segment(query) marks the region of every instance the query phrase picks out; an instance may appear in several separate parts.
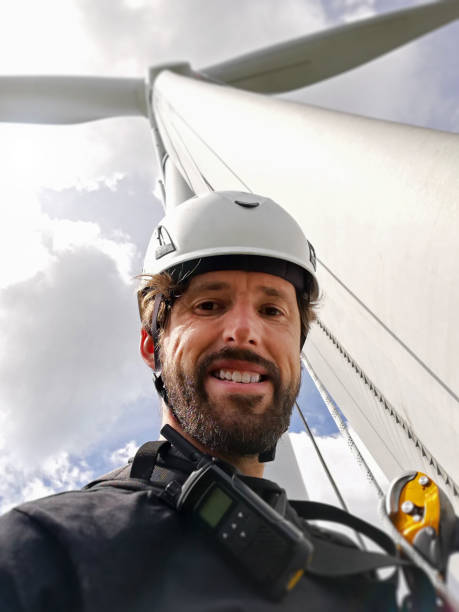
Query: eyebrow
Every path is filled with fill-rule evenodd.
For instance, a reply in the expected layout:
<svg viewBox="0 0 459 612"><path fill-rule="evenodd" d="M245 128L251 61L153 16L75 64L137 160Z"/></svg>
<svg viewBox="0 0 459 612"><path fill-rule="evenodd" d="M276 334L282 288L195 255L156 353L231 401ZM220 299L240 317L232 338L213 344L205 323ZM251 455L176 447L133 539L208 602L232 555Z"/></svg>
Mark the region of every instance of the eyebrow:
<svg viewBox="0 0 459 612"><path fill-rule="evenodd" d="M202 282L194 286L191 290L192 293L198 293L202 291L217 291L227 289L231 289L231 284L221 281L210 281L206 282ZM268 296L273 297L277 297L281 298L285 300L287 299L285 292L281 290L277 289L273 287L262 285L260 285L255 288L264 293Z"/></svg>
<svg viewBox="0 0 459 612"><path fill-rule="evenodd" d="M230 289L230 284L225 282L219 281L209 281L207 282L202 282L195 285L191 290L192 293L203 291L216 291L224 289Z"/></svg>
<svg viewBox="0 0 459 612"><path fill-rule="evenodd" d="M287 299L285 294L284 291L273 288L275 287L263 286L259 286L256 288L262 290L265 294L271 297L278 297L283 299Z"/></svg>

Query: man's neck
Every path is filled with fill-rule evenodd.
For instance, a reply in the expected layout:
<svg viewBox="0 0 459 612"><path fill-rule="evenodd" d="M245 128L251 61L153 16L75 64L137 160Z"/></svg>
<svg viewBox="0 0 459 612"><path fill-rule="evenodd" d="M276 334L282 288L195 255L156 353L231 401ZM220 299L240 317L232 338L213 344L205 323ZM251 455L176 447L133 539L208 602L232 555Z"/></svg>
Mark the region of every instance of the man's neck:
<svg viewBox="0 0 459 612"><path fill-rule="evenodd" d="M227 455L210 450L195 440L185 432L184 432L179 423L171 413L170 411L163 407L163 413L162 426L168 424L181 434L187 440L201 451L205 453L219 458L236 467L243 475L260 478L263 477L264 469L264 464L259 462L258 455L242 456Z"/></svg>

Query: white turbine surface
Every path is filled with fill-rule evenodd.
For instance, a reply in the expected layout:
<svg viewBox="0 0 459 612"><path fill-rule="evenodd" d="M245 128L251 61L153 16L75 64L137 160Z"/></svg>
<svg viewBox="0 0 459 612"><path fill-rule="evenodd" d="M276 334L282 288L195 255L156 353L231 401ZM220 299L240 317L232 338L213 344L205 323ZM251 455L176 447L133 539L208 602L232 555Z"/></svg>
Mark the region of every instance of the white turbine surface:
<svg viewBox="0 0 459 612"><path fill-rule="evenodd" d="M167 151L197 194L215 190L246 190L268 195L283 205L299 221L319 256L318 272L325 299L305 350L316 374L353 425L389 479L410 468L425 471L448 491L459 510L457 444L459 436L459 317L459 263L457 238L459 231L459 136L451 134L337 113L204 82L163 71L155 82L154 109Z"/></svg>
<svg viewBox="0 0 459 612"><path fill-rule="evenodd" d="M442 0L436 2L356 22L307 36L242 56L199 71L212 80L223 82L237 88L264 93L279 93L310 85L341 73L370 61L428 32L459 18L459 2L455 0Z"/></svg>
<svg viewBox="0 0 459 612"><path fill-rule="evenodd" d="M113 78L78 76L2 76L0 80L0 121L11 122L54 124L72 124L119 116L148 116L145 94L145 83L143 79L127 78Z"/></svg>

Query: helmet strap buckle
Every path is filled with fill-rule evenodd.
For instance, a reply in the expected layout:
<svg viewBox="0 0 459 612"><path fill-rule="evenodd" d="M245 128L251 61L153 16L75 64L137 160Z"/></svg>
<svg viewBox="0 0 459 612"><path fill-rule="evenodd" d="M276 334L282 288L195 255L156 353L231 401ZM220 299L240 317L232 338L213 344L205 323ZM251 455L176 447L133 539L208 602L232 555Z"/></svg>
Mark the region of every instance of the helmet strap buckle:
<svg viewBox="0 0 459 612"><path fill-rule="evenodd" d="M276 451L276 446L275 446L260 453L259 452L258 460L260 463L264 463L272 461L275 459Z"/></svg>

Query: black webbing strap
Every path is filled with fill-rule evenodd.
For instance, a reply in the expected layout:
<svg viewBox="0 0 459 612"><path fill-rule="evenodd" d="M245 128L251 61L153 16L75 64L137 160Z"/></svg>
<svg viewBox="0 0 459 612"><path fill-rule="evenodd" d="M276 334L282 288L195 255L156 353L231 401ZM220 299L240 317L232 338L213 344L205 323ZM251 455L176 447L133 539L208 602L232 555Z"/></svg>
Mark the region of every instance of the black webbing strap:
<svg viewBox="0 0 459 612"><path fill-rule="evenodd" d="M362 550L358 548L349 547L329 542L318 536L310 534L314 547L314 552L308 571L316 575L329 576L346 576L374 570L385 567L407 565L408 562L397 557L395 545L391 538L381 530L339 508L318 502L300 501L289 501L291 505L302 518L308 520L316 520L331 521L351 528L355 530L369 538L384 550L387 554Z"/></svg>
<svg viewBox="0 0 459 612"><path fill-rule="evenodd" d="M137 452L133 460L131 468L130 477L150 481L156 463L157 457L161 450L161 449L170 447L170 443L164 440L162 441L150 441L143 444Z"/></svg>
<svg viewBox="0 0 459 612"><path fill-rule="evenodd" d="M328 542L312 534L311 538L314 548L311 563L307 566L307 571L318 576L347 576L364 573L383 568L396 566L407 565L408 562L392 555L368 551L336 544L331 542Z"/></svg>
<svg viewBox="0 0 459 612"><path fill-rule="evenodd" d="M313 574L321 576L343 576L367 572L386 567L402 567L411 590L410 594L412 609L420 612L436 610L436 595L434 587L425 573L409 561L396 556L396 547L394 542L386 533L363 520L339 508L318 502L291 500L290 504L301 517L306 520L316 520L331 521L349 527L354 530L369 538L389 554L382 554L349 547L341 546L328 542L313 534L311 538L314 546L314 551L310 566L306 570ZM396 579L395 575L385 581Z"/></svg>
<svg viewBox="0 0 459 612"><path fill-rule="evenodd" d="M289 500L289 503L302 518L308 520L319 520L335 522L344 525L361 533L372 540L387 552L392 555L396 552L395 542L384 532L365 521L337 507L320 502Z"/></svg>
<svg viewBox="0 0 459 612"><path fill-rule="evenodd" d="M159 309L163 300L163 296L161 292L155 295L154 306L151 322L151 335L153 339L154 345L154 358L155 372L157 372L161 369L160 360L160 355L159 348L160 344L159 339L159 332L158 317Z"/></svg>

